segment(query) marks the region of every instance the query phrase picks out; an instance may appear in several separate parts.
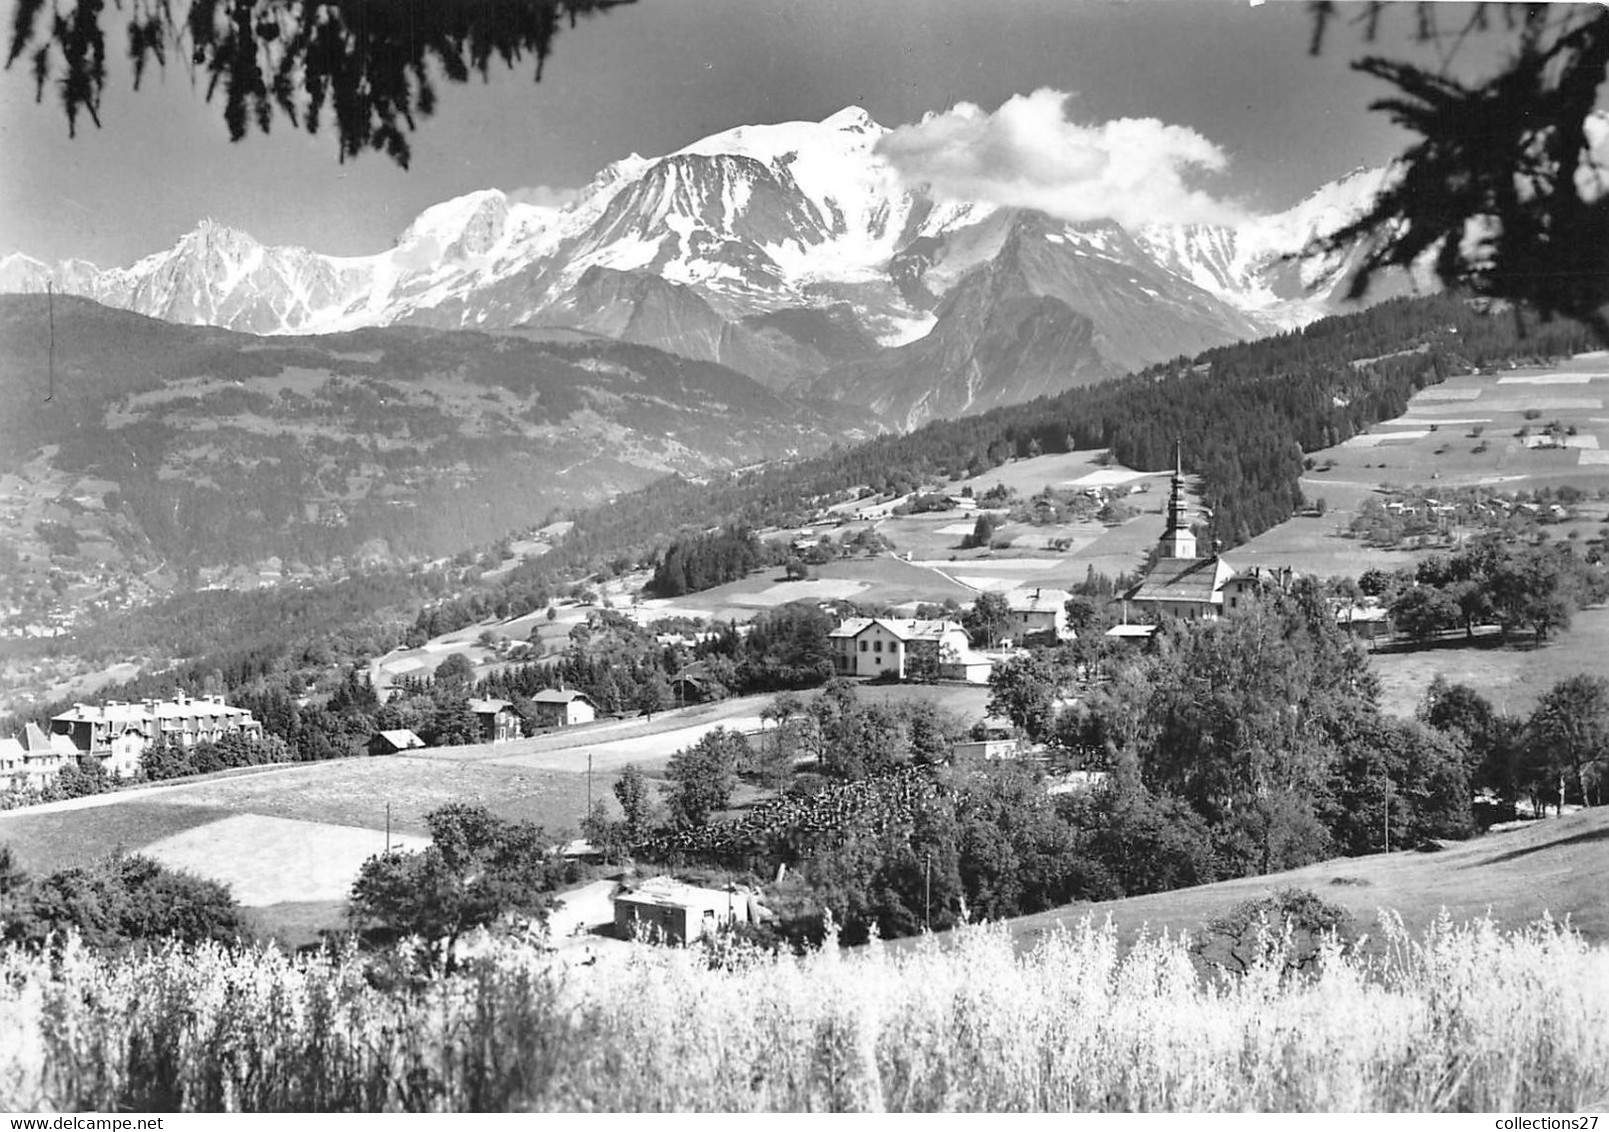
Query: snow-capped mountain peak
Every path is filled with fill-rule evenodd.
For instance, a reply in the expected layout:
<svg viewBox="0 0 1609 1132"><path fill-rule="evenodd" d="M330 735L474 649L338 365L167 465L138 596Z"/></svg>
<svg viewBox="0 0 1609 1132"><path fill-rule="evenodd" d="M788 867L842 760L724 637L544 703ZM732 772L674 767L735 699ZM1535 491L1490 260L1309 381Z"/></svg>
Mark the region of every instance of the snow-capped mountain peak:
<svg viewBox="0 0 1609 1132"><path fill-rule="evenodd" d="M1385 182L1386 170L1361 170L1322 187L1285 212L1229 226L1162 226L1130 232L1105 223L1073 225L981 200L941 200L903 180L877 150L889 131L852 104L821 120L737 125L658 157L631 154L608 165L573 196L482 189L427 207L406 226L390 248L365 256L328 256L303 247L264 246L249 234L208 218L173 245L124 269L42 263L17 254L0 259L0 289L56 288L173 321L214 324L255 333L314 333L401 322L489 329L535 323L580 327L735 365L763 381L780 383L863 349L909 344L959 308L945 300L973 276L1014 256L1013 287L973 288L974 294L1036 312L1047 344L1085 340L1106 353L1091 374L1140 360L1144 341L1172 342L1178 350L1219 336L1294 325L1323 313L1323 302L1302 290L1339 272L1341 262L1293 267L1282 258L1360 214ZM1053 350L1040 367L1045 383L1058 372ZM973 302L967 316L988 324L988 314Z"/></svg>

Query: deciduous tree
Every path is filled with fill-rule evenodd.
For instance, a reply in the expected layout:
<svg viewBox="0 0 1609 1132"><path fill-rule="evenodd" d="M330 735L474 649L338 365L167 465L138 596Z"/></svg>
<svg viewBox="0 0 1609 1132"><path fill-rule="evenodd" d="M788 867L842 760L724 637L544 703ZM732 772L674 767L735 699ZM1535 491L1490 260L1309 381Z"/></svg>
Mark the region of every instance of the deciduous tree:
<svg viewBox="0 0 1609 1132"><path fill-rule="evenodd" d="M725 808L736 785L738 771L751 755L746 741L739 733L717 726L692 745L675 753L667 765L667 775L673 783L669 804L674 817L681 825L700 826L707 822L714 811Z"/></svg>
<svg viewBox="0 0 1609 1132"><path fill-rule="evenodd" d="M418 852L393 852L366 860L352 889L351 910L356 921L384 928L399 937L419 936L434 967L451 969L455 944L468 929L489 924L510 913L545 922L551 891L568 876L568 866L549 852L551 843L540 828L528 822L507 822L480 806L453 803L428 813L424 819L433 839L430 846Z"/></svg>

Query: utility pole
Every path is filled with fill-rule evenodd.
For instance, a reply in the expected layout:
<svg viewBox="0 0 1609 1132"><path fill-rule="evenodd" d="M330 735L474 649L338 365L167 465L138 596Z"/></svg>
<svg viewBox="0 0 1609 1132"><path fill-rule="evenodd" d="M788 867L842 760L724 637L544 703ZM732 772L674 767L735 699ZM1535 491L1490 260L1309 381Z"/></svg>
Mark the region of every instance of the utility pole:
<svg viewBox="0 0 1609 1132"><path fill-rule="evenodd" d="M385 845L385 855L388 857L391 849L391 805L389 801L386 804Z"/></svg>
<svg viewBox="0 0 1609 1132"><path fill-rule="evenodd" d="M930 930L930 898L931 888L930 884L931 872L931 850L928 850L925 856L924 877L924 930Z"/></svg>
<svg viewBox="0 0 1609 1132"><path fill-rule="evenodd" d="M1391 797L1390 783L1388 781L1387 785L1384 810L1384 831L1385 851L1388 855L1390 851L1389 816Z"/></svg>
<svg viewBox="0 0 1609 1132"><path fill-rule="evenodd" d="M586 816L590 817L592 810L592 785L593 763L593 754L589 751L587 766L587 805Z"/></svg>

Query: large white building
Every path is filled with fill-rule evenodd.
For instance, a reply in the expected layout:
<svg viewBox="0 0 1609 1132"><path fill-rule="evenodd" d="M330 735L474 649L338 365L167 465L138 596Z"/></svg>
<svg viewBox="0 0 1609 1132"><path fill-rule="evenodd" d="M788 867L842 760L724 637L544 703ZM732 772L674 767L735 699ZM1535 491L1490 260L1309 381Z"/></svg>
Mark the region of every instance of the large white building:
<svg viewBox="0 0 1609 1132"><path fill-rule="evenodd" d="M955 621L881 618L848 618L829 634L836 675L874 677L892 673L899 678L915 677L963 679L973 682L987 682L990 663L973 653L966 631Z"/></svg>
<svg viewBox="0 0 1609 1132"><path fill-rule="evenodd" d="M140 756L147 747L168 739L187 749L201 743L216 742L229 735L241 734L254 739L262 736L262 725L248 709L228 705L220 694L193 698L180 691L172 700L146 700L136 703L113 700L97 705L78 703L73 709L51 718L51 735L65 737L80 755L98 756L108 773L132 774L139 770Z"/></svg>

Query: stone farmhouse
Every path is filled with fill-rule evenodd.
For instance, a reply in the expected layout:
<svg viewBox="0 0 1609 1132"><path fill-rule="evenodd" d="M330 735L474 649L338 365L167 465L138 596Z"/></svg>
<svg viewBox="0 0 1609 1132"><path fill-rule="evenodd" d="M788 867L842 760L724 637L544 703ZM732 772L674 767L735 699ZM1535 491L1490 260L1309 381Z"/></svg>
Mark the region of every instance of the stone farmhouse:
<svg viewBox="0 0 1609 1132"><path fill-rule="evenodd" d="M77 704L69 711L51 718L51 736L64 736L78 755L99 757L108 773L132 774L138 771L140 755L149 746L169 739L186 748L238 734L255 739L262 737L262 724L246 709L228 705L220 694L193 698L180 691L170 700L145 700L138 703L111 701L101 705Z"/></svg>

